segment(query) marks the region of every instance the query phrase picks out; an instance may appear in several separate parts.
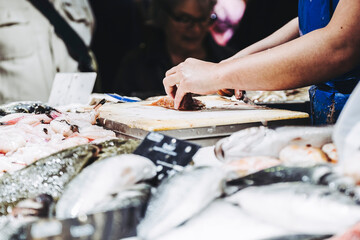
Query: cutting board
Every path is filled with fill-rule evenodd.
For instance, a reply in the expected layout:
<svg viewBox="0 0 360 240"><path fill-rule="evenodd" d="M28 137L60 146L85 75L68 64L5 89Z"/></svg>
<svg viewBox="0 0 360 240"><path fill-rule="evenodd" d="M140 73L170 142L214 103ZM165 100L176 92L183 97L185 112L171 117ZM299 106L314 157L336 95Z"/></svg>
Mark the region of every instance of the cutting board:
<svg viewBox="0 0 360 240"><path fill-rule="evenodd" d="M149 106L153 101L145 101L133 103L105 104L100 109L100 116L105 122L109 120L113 122L122 124L130 128L139 129L147 131L166 131L171 130L197 128L213 126L236 125L245 123L262 122L293 119L306 119L310 116L306 113L286 110L272 109L246 104L242 102L218 96L200 96L202 97L195 97L206 105L205 109L198 111L179 111L156 106Z"/></svg>

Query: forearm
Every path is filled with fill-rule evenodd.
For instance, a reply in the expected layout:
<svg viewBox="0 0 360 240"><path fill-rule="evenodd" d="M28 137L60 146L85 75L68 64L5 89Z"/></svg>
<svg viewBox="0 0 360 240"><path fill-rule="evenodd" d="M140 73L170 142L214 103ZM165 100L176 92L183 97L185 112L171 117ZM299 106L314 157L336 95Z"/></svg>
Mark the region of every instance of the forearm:
<svg viewBox="0 0 360 240"><path fill-rule="evenodd" d="M289 22L280 29L264 39L257 42L242 50L233 56L231 59L236 58L242 57L248 55L266 50L282 44L298 37L299 33L298 18L295 18Z"/></svg>
<svg viewBox="0 0 360 240"><path fill-rule="evenodd" d="M220 78L219 83L223 85L219 88L225 88L249 90L273 90L290 89L314 84L331 79L332 77L340 75L352 69L359 63L356 59L359 59L359 51L349 46L348 40L339 40L335 28L330 31L325 29L321 29L312 32L302 37L289 42L277 47L245 57L233 60L219 64L218 69Z"/></svg>

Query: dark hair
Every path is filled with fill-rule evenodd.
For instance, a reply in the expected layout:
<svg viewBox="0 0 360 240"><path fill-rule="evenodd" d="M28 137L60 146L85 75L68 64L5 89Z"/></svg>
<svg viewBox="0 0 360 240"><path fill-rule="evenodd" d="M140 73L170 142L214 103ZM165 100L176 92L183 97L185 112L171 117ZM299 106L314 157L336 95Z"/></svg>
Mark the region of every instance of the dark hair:
<svg viewBox="0 0 360 240"><path fill-rule="evenodd" d="M161 28L166 24L167 20L167 11L171 11L182 2L184 1L182 0L152 0L152 4L150 10L150 18L148 23L153 26ZM217 0L196 0L202 7L204 10L207 6L209 11L212 11L217 2Z"/></svg>

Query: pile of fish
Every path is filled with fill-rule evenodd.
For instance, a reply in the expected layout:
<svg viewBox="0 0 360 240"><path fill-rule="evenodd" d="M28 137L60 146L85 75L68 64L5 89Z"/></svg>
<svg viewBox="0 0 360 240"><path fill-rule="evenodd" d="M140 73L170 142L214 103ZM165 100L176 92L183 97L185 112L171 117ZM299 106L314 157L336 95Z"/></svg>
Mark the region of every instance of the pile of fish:
<svg viewBox="0 0 360 240"><path fill-rule="evenodd" d="M124 153L130 153L135 150L138 142L134 140L123 140L117 139L98 144L86 144L63 150L47 157L43 158L24 168L13 173L5 173L0 179L0 214L7 214L15 204L21 200L34 197L40 194L47 194L51 196L55 199L59 198L63 192L66 185L86 166L99 159L107 158L116 155Z"/></svg>
<svg viewBox="0 0 360 240"><path fill-rule="evenodd" d="M295 239L328 239L333 235L340 234L348 229L355 235L351 226L360 221L360 190L354 178L344 175L339 171L337 161L331 154L335 152L334 146L328 145L331 141L332 127L286 127L275 129L262 127L245 129L219 142L215 148L216 156L223 162L210 167L187 167L185 171L163 181L151 198L144 218L138 227L138 236L142 239L150 240L185 239ZM289 156L287 160L283 155Z"/></svg>
<svg viewBox="0 0 360 240"><path fill-rule="evenodd" d="M215 145L215 154L218 159L226 164L226 167L237 172L239 176L244 176L260 170L281 164L292 166L310 166L315 164L336 163L338 160L336 148L332 141L333 126L313 127L287 126L274 129L262 126L249 128L237 132L228 137L221 140Z"/></svg>
<svg viewBox="0 0 360 240"><path fill-rule="evenodd" d="M151 161L140 156L130 155L137 147L140 142L136 140L125 140L116 138L114 132L107 130L95 125L98 114L98 109L103 102L88 111L80 112L71 112L61 111L37 102L15 103L0 107L0 114L4 117L0 118L0 164L1 168L0 183L0 239L19 238L20 228L42 217L56 216L60 218L68 218L91 213L138 206L144 207L150 195L151 186L144 184L136 184L141 181L153 177L156 172L156 167ZM78 214L74 210L81 206ZM73 195L74 190L78 195Z"/></svg>
<svg viewBox="0 0 360 240"><path fill-rule="evenodd" d="M88 239L119 239L136 235L140 240L211 239L279 240L283 239L304 240L327 239L346 240L359 235L360 209L360 191L355 177L344 175L338 168L336 150L331 143L332 127L286 127L274 129L262 127L242 130L220 141L215 147L214 157L220 159L216 166L205 166L189 165L162 180L158 185L154 183L158 167L148 158L132 154L140 142L133 140L122 140L95 125L97 109L82 113L63 113L50 107L41 107L35 103L29 107L36 110L37 114L29 113L24 106L0 109L2 116L0 130L12 137L10 141L0 140L3 153L0 160L6 163L18 164L22 152L40 150L40 146L49 147L53 144L60 145L27 161L22 168L5 169L0 181L0 239L18 239L29 234L36 239L58 238L75 239L82 237ZM45 236L41 227L57 223L61 230ZM43 222L35 222L38 217L47 217Z"/></svg>
<svg viewBox="0 0 360 240"><path fill-rule="evenodd" d="M99 114L98 111L99 105L89 111L80 113L66 112L61 112L49 106L38 103L16 103L0 108L0 112L3 116L0 120L0 173L10 172L11 173L21 169L39 159L64 149L92 142L99 142L116 138L114 132L105 129L99 126L94 125Z"/></svg>
<svg viewBox="0 0 360 240"><path fill-rule="evenodd" d="M138 227L138 236L142 239L206 239L302 239L326 239L335 234L343 232L360 220L360 204L359 191L351 179L338 174L331 164L321 164L316 166L298 167L278 166L269 168L238 179L229 180L229 173L226 169L219 167L196 167L192 166L162 182L151 198L144 218Z"/></svg>
<svg viewBox="0 0 360 240"><path fill-rule="evenodd" d="M35 162L26 167L11 174L6 172L0 179L0 215L8 214L0 228L0 239L9 239L23 227L40 217L48 217L55 216L59 218L68 218L75 217L80 215L131 207L144 207L149 197L151 188L147 185L134 185L141 181L155 176L156 167L150 160L136 155L130 155L138 146L140 141L115 139L96 144L86 144L63 150Z"/></svg>

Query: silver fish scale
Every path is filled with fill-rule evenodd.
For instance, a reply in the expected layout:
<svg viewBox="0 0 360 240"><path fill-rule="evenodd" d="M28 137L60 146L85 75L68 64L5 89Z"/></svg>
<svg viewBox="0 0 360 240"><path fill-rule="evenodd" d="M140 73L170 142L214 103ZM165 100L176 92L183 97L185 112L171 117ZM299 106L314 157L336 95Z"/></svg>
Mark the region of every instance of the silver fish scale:
<svg viewBox="0 0 360 240"><path fill-rule="evenodd" d="M222 194L225 174L221 169L212 167L189 167L183 171L163 181L160 185L155 193L151 198L144 218L138 227L138 236L144 239L152 239L179 225L192 217L216 198Z"/></svg>
<svg viewBox="0 0 360 240"><path fill-rule="evenodd" d="M140 141L131 139L126 140L122 140L116 139L118 140L112 140L97 144L97 145L101 150L101 151L98 155L98 157L97 161L110 157L122 154L128 154L133 153L140 143Z"/></svg>
<svg viewBox="0 0 360 240"><path fill-rule="evenodd" d="M73 148L64 150L39 160L33 164L19 171L12 174L5 174L0 180L0 214L7 214L12 206L22 199L31 198L44 193L51 195L54 199L58 198L63 191L65 186L85 165L94 155L98 148L93 145L82 145Z"/></svg>

